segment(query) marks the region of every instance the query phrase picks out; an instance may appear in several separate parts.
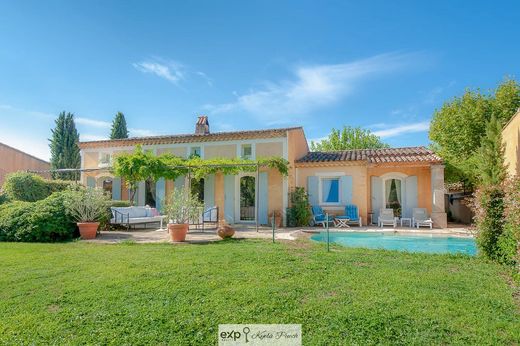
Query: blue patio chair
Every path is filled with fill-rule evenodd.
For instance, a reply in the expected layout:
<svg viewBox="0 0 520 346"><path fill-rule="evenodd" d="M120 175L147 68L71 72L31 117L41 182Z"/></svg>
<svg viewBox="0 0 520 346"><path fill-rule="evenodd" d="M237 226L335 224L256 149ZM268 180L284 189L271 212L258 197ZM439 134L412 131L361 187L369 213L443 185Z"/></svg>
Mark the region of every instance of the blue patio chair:
<svg viewBox="0 0 520 346"><path fill-rule="evenodd" d="M359 225L361 228L362 224L362 219L359 215L358 208L356 205L346 205L345 208L345 214L340 216L337 216L334 218L339 219L348 219L347 223Z"/></svg>
<svg viewBox="0 0 520 346"><path fill-rule="evenodd" d="M322 207L318 206L312 206L311 209L313 216L313 221L315 225L320 225L320 224L324 227L326 227L326 221L327 223L326 215L323 210ZM333 222L334 218L333 216L329 215L328 220L329 224Z"/></svg>

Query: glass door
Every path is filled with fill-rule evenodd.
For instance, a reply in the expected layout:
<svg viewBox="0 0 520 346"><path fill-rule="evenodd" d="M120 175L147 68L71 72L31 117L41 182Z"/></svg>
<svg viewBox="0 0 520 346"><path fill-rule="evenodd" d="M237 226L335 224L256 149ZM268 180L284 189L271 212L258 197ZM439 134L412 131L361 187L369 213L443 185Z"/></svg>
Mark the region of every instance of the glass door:
<svg viewBox="0 0 520 346"><path fill-rule="evenodd" d="M385 182L385 204L386 208L390 208L394 210L394 216L398 217L402 217L402 183L400 179L386 179Z"/></svg>
<svg viewBox="0 0 520 346"><path fill-rule="evenodd" d="M251 176L242 176L239 183L240 205L239 209L240 221L255 221L255 192L256 186L255 181L255 177Z"/></svg>

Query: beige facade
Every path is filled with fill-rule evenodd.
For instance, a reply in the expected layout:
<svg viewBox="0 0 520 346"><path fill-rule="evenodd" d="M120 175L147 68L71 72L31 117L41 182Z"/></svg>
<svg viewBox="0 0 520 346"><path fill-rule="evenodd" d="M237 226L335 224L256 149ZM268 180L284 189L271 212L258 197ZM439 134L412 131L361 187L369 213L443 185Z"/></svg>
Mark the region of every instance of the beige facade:
<svg viewBox="0 0 520 346"><path fill-rule="evenodd" d="M233 176L226 176L220 173L204 178L204 201L207 206L218 206L220 218L232 223L251 222L251 215L244 217L246 208L242 192L246 183L258 193L258 221L262 224L268 222L268 217L274 213L285 218L289 191L295 187L302 187L310 191L309 180L317 181L316 189L320 192L323 180L334 176L343 184L339 192L341 199L333 203L322 203L321 192L316 193L315 204L323 204L324 209L334 215L343 214L345 204L356 204L365 225L370 221L370 216L383 206L375 203L383 192L384 183L390 179L402 185L400 197L403 203L403 215L415 207L426 208L437 227L446 227L446 216L444 212L443 167L432 153L423 148L403 148L417 155L395 162L369 162L367 158L343 159L333 162L306 162L300 161L309 155L309 148L302 128L231 132L218 134L209 133L209 125L195 135L148 137L124 140L91 142L81 143L82 168L95 170L83 173L82 180L86 185L111 188L114 198L129 199L129 193L122 179L111 176L106 164L120 153L132 151L138 145L157 154L169 153L186 158L195 153L203 159L224 158L249 158L282 157L290 163L289 175L285 178L275 169L262 168L258 176L254 173L246 173ZM159 181L153 184L141 182L136 200L138 204L148 203L147 196L155 196L157 204L175 189L188 184L187 177L181 177L173 181Z"/></svg>
<svg viewBox="0 0 520 346"><path fill-rule="evenodd" d="M4 144L0 143L0 188L3 184L6 176L10 173L21 171L34 170L38 171L49 170L50 168L50 163L35 157L19 150L11 147Z"/></svg>
<svg viewBox="0 0 520 346"><path fill-rule="evenodd" d="M515 115L503 129L502 134L502 138L504 146L504 153L505 163L507 166L507 171L510 176L516 176L520 175L520 108Z"/></svg>

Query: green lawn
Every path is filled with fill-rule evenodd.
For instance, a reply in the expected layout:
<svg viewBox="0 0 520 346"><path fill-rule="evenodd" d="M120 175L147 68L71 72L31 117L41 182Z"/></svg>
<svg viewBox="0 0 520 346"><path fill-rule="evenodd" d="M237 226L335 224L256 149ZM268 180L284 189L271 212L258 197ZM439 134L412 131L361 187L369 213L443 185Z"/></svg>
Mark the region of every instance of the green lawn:
<svg viewBox="0 0 520 346"><path fill-rule="evenodd" d="M216 343L218 323L302 323L304 344L369 344L378 343L453 344L516 344L520 342L520 313L501 267L477 259L463 256L410 254L395 252L337 248L327 254L324 246L305 241L272 244L266 241L247 240L201 245L174 246L167 244L138 245L134 244L105 245L84 243L42 244L0 243L0 344L190 344L207 345Z"/></svg>

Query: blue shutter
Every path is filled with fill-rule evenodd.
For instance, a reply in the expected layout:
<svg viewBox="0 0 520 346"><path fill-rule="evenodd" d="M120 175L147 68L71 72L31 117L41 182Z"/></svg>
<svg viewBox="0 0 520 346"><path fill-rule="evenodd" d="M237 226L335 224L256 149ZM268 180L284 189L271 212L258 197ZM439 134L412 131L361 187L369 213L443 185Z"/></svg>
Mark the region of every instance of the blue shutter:
<svg viewBox="0 0 520 346"><path fill-rule="evenodd" d="M307 180L307 192L309 196L309 202L311 206L318 205L319 205L319 177L315 176L309 176Z"/></svg>
<svg viewBox="0 0 520 346"><path fill-rule="evenodd" d="M204 204L206 209L215 206L215 175L211 174L213 175L209 175L204 178Z"/></svg>
<svg viewBox="0 0 520 346"><path fill-rule="evenodd" d="M176 189L183 188L185 184L185 176L178 176L174 181L174 189Z"/></svg>
<svg viewBox="0 0 520 346"><path fill-rule="evenodd" d="M121 178L119 177L114 177L112 183L112 199L115 200L121 200Z"/></svg>
<svg viewBox="0 0 520 346"><path fill-rule="evenodd" d="M96 182L94 177L87 177L87 187L94 188L96 187Z"/></svg>
<svg viewBox="0 0 520 346"><path fill-rule="evenodd" d="M160 211L163 205L165 198L165 180L164 178L160 178L156 183L156 209Z"/></svg>
<svg viewBox="0 0 520 346"><path fill-rule="evenodd" d="M344 205L352 204L353 186L353 180L352 176L341 176L340 179L341 199L341 204Z"/></svg>
<svg viewBox="0 0 520 346"><path fill-rule="evenodd" d="M137 205L140 206L144 206L145 204L145 195L146 185L144 181L140 181L138 184L138 189L136 194L137 196Z"/></svg>
<svg viewBox="0 0 520 346"><path fill-rule="evenodd" d="M268 172L260 172L259 175L259 181L258 204L259 202L258 209L258 218L259 224L265 225L268 224Z"/></svg>
<svg viewBox="0 0 520 346"><path fill-rule="evenodd" d="M376 223L379 216L379 211L383 206L383 192L382 179L378 177L374 176L371 179L371 203L373 215L373 222Z"/></svg>
<svg viewBox="0 0 520 346"><path fill-rule="evenodd" d="M224 215L226 222L231 223L229 224L235 223L235 176L231 175L225 175L224 178Z"/></svg>
<svg viewBox="0 0 520 346"><path fill-rule="evenodd" d="M417 176L410 176L405 179L405 189L404 204L403 202L404 207L403 213L404 217L412 217L413 212L413 208L418 208L418 195Z"/></svg>

